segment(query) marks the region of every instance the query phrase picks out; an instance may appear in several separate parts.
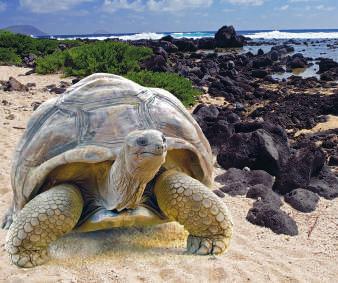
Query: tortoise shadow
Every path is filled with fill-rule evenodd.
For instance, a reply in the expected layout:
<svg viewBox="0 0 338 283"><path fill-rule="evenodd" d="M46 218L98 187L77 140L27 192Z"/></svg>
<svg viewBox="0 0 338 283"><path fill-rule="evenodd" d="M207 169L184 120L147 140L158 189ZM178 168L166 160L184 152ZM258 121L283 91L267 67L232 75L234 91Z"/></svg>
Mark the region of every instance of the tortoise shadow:
<svg viewBox="0 0 338 283"><path fill-rule="evenodd" d="M161 255L165 254L176 255L184 254L183 253L188 233L179 224L173 223L159 225L145 228L139 228L135 227L129 228L117 228L85 233L71 233L59 239L50 245L49 251L52 258L57 259L62 259L74 257L91 257L106 254L115 254L119 255L128 254L142 254Z"/></svg>

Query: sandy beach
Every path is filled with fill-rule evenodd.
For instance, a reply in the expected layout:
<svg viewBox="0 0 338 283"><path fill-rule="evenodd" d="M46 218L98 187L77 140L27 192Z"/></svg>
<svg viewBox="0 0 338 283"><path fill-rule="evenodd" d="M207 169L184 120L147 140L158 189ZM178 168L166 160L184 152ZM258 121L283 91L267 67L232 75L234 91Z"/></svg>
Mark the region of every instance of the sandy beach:
<svg viewBox="0 0 338 283"><path fill-rule="evenodd" d="M294 237L274 234L271 230L253 225L244 219L254 200L243 197L231 197L226 195L224 200L232 213L234 221L234 235L229 252L219 257L205 257L185 255L185 242L187 234L179 224L168 224L147 229L121 229L84 234L73 234L57 241L50 248L51 260L44 265L31 269L20 269L10 263L4 248L6 231L0 229L0 282L181 282L336 282L338 278L338 243L337 224L338 199L328 201L321 198L316 211L307 214L296 211L284 203L282 209L293 216L299 226L299 235ZM58 85L61 80L70 82L71 78L64 79L57 75L42 76L38 75L20 76L30 69L0 66L0 80L8 80L11 75L22 83L36 83L36 87L27 92L10 92L0 91L0 149L0 216L2 217L10 203L12 196L10 181L10 168L13 151L33 110L32 103L44 101L56 95L43 90L47 85L54 84ZM221 169L215 168L217 174L223 173Z"/></svg>

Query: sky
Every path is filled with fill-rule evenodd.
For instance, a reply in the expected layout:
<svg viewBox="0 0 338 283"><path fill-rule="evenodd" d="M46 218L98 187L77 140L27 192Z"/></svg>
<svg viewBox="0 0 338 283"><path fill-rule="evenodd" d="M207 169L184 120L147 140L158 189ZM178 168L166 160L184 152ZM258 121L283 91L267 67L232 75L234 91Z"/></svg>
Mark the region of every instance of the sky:
<svg viewBox="0 0 338 283"><path fill-rule="evenodd" d="M86 34L101 30L113 33L139 32L190 31L214 31L224 25L232 25L238 30L277 29L311 29L338 28L338 0L209 0L0 0L0 28L12 25L32 25L49 34Z"/></svg>

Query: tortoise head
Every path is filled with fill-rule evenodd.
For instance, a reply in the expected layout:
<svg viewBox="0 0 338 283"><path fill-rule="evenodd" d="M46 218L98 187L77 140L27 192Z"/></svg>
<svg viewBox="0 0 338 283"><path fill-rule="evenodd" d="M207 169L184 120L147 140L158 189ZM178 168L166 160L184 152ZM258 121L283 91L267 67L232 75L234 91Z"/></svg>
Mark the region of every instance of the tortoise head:
<svg viewBox="0 0 338 283"><path fill-rule="evenodd" d="M125 144L124 151L125 162L128 172L132 174L138 172L136 171L143 172L156 173L159 169L161 165L165 162L167 151L167 146L166 139L162 132L155 130L139 130L131 132L127 135L125 139Z"/></svg>

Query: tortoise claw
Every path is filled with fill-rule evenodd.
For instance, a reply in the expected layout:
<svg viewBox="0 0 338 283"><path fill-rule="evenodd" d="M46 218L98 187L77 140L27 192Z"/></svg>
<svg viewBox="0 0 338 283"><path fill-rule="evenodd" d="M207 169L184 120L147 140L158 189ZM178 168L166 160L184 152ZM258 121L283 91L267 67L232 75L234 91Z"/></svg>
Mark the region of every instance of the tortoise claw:
<svg viewBox="0 0 338 283"><path fill-rule="evenodd" d="M3 218L1 225L1 228L5 230L8 230L11 225L13 221L12 213L10 212L11 213L6 213L6 214Z"/></svg>
<svg viewBox="0 0 338 283"><path fill-rule="evenodd" d="M225 252L227 248L226 243L226 238L222 237L223 236L209 238L190 235L189 234L187 241L187 253L191 254L202 255L213 255L221 254Z"/></svg>

